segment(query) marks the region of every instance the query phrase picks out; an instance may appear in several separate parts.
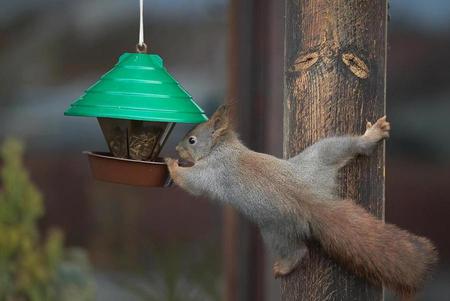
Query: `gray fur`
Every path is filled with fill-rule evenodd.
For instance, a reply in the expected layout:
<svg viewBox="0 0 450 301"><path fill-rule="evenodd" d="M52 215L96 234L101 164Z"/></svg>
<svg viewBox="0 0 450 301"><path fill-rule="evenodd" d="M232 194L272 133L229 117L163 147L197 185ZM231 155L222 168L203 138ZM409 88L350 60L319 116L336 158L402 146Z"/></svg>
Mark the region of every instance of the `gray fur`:
<svg viewBox="0 0 450 301"><path fill-rule="evenodd" d="M221 145L213 150L210 155L199 161L193 166L189 168L189 173L184 174L190 192L196 195L206 195L210 198L224 204L229 204L241 212L260 227L264 239L278 257L284 257L302 247L304 238L309 237L310 231L306 220L299 220L299 211L291 208L298 208L298 201L295 196L280 198L284 193L280 190L284 189L289 190L283 176L279 180L276 176L255 178L250 184L246 174L242 172L238 160L244 153L253 152L241 144L234 143ZM290 173L289 177L295 182L294 192L303 185L301 181L296 180L297 166L285 160L266 155L267 161L274 161Z"/></svg>
<svg viewBox="0 0 450 301"><path fill-rule="evenodd" d="M332 137L319 141L291 159L285 160L268 155L254 152L245 147L230 128L227 107L221 107L212 117L210 121L199 125L189 132L177 147L181 158L193 161L193 167L181 167L172 159L167 159L168 167L175 182L194 195L205 195L222 203L230 204L259 226L264 239L279 259L276 264L280 265L284 274L297 265L306 252L304 241L311 237L310 221L311 212L308 204L312 201L328 201L334 198L337 171L357 155L370 153L378 141L387 137L389 125L383 116L374 127L369 122L367 132L361 136ZM189 139L194 137L196 142L192 144Z"/></svg>
<svg viewBox="0 0 450 301"><path fill-rule="evenodd" d="M337 171L356 155L365 152L375 144L369 145L360 137L349 137L335 137L322 140L306 149L301 153L287 161L267 155L262 155L267 162L273 161L282 166L282 170L287 171L295 187L288 187L284 175L279 180L273 171L267 178L256 178L249 183L246 173L242 173L238 160L244 153L253 152L240 143L236 137L232 138L237 142L222 144L212 150L210 154L189 168L189 173L185 173L185 178L190 192L196 195L206 195L213 200L232 205L260 227L263 238L277 256L282 258L304 247L303 240L309 238L310 230L307 221L299 218L297 194L302 189L318 196L322 199L331 199L333 196ZM294 195L280 199L285 193Z"/></svg>
<svg viewBox="0 0 450 301"><path fill-rule="evenodd" d="M299 167L297 175L305 183L310 187L314 189L315 194L324 199L333 198L336 191L336 180L339 169L345 166L351 159L360 154L369 155L375 146L377 142L370 141L362 136L344 136L340 137L332 137L323 139L308 147L303 151L297 155L287 160Z"/></svg>

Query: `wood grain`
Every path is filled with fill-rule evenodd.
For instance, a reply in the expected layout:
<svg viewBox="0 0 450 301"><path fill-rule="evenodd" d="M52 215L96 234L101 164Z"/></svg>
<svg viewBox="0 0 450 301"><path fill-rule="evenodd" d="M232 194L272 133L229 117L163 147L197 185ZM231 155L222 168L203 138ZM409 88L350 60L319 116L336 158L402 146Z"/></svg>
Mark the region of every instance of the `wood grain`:
<svg viewBox="0 0 450 301"><path fill-rule="evenodd" d="M285 58L284 141L284 156L287 158L295 155L306 147L322 138L335 135L364 133L366 120L374 121L385 113L387 6L386 0L373 1L369 0L314 0L286 0ZM322 254L319 248L311 249L309 257L298 270L281 281L282 299L286 301L303 300L383 300L383 289L369 284L344 270ZM380 145L371 158L359 158L341 171L340 194L354 199L379 218L384 219L384 145Z"/></svg>

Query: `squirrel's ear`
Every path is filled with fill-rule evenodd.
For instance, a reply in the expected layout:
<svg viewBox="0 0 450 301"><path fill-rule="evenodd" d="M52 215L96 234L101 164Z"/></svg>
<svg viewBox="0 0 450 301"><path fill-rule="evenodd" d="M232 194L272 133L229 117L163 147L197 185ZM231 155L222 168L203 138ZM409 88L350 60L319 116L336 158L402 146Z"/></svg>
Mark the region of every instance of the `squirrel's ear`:
<svg viewBox="0 0 450 301"><path fill-rule="evenodd" d="M227 104L222 104L216 111L212 116L210 120L211 125L214 131L214 134L216 137L221 135L227 131L230 127L231 124L230 119L230 106Z"/></svg>

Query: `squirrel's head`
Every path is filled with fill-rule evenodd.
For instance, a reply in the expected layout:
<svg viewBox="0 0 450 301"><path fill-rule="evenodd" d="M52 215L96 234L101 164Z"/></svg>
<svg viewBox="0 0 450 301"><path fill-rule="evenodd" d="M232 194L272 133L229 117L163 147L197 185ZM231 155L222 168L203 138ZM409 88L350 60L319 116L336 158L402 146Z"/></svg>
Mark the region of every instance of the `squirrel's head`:
<svg viewBox="0 0 450 301"><path fill-rule="evenodd" d="M229 105L221 105L212 116L209 120L196 126L190 131L186 135L177 146L176 149L181 158L195 164L196 162L209 155L212 149L218 144L226 139L232 131L232 128L230 118L230 109Z"/></svg>

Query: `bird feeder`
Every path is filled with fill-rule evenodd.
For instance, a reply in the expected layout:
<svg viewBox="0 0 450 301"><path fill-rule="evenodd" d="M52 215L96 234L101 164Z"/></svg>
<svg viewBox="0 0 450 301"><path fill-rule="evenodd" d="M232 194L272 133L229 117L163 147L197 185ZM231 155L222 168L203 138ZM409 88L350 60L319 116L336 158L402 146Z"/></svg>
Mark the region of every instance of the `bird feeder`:
<svg viewBox="0 0 450 301"><path fill-rule="evenodd" d="M101 180L125 184L144 186L163 186L166 182L168 175L167 167L158 156L171 131L176 123L200 123L208 120L203 111L192 98L168 72L163 65L163 60L158 55L142 53L124 53L120 57L116 66L104 75L65 111L64 115L92 117L97 118L109 149L109 153L87 152L94 177Z"/></svg>

